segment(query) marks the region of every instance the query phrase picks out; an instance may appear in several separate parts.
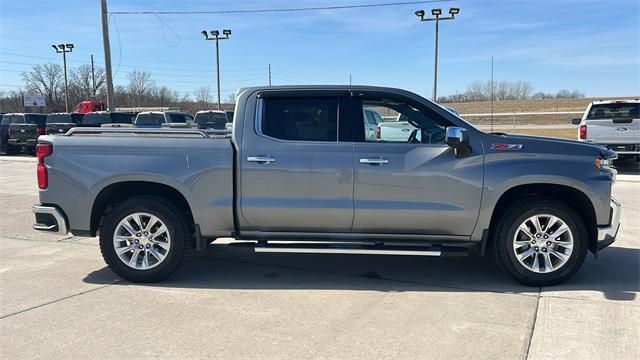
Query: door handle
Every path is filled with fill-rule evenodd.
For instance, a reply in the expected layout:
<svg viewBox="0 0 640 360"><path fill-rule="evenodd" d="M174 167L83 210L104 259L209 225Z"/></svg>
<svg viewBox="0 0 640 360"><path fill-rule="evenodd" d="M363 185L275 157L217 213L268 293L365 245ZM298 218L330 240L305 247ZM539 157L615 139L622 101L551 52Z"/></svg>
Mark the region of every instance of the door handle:
<svg viewBox="0 0 640 360"><path fill-rule="evenodd" d="M358 161L362 164L377 165L381 165L388 164L389 162L389 160L382 158L362 158Z"/></svg>
<svg viewBox="0 0 640 360"><path fill-rule="evenodd" d="M276 158L269 156L249 156L248 158L247 156L247 161L251 162L255 162L261 164L268 164L276 161Z"/></svg>

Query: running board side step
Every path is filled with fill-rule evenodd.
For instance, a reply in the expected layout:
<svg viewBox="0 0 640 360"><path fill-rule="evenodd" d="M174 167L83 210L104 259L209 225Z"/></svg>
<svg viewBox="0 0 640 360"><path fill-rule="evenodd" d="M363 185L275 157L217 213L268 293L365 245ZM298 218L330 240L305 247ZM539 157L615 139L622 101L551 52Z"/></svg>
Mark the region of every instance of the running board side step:
<svg viewBox="0 0 640 360"><path fill-rule="evenodd" d="M468 255L468 251L465 247L441 246L409 246L387 245L359 245L337 244L318 244L296 243L276 244L270 243L264 244L264 243L253 246L256 253L293 253L316 254L345 254L368 255L390 255L413 256L439 256L456 257Z"/></svg>

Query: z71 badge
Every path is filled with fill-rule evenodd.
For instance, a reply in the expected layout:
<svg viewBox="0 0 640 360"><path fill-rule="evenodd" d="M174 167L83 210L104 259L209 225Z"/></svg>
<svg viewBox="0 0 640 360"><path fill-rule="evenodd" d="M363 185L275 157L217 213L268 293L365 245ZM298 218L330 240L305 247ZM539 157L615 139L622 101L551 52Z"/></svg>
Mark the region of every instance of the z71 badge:
<svg viewBox="0 0 640 360"><path fill-rule="evenodd" d="M521 151L523 147L523 145L521 144L511 144L499 143L495 143L491 145L491 150L504 151Z"/></svg>

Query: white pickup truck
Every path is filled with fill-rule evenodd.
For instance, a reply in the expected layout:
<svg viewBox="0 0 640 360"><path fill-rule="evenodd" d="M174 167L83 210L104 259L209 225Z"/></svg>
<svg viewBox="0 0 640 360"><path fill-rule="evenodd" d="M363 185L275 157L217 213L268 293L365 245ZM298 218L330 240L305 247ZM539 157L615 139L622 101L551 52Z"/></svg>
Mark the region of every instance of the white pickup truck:
<svg viewBox="0 0 640 360"><path fill-rule="evenodd" d="M602 145L616 152L620 158L627 157L633 157L640 161L640 99L633 100L617 100L595 101L589 104L582 118L573 120L573 123L579 125L578 130L578 140L601 145Z"/></svg>

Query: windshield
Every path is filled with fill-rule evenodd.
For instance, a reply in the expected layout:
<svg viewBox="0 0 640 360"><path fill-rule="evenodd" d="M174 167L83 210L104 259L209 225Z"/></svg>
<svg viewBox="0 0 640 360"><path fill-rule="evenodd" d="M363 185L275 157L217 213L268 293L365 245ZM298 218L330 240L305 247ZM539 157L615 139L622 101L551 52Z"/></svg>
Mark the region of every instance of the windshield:
<svg viewBox="0 0 640 360"><path fill-rule="evenodd" d="M137 125L160 125L164 123L164 114L161 113L157 114L153 114L149 113L145 114L140 113L136 118L135 123Z"/></svg>
<svg viewBox="0 0 640 360"><path fill-rule="evenodd" d="M640 107L640 103L611 103L607 104L593 104L586 119L588 120L601 119L635 119L639 118Z"/></svg>
<svg viewBox="0 0 640 360"><path fill-rule="evenodd" d="M49 114L46 119L46 124L61 123L71 123L72 119L71 115L67 114Z"/></svg>
<svg viewBox="0 0 640 360"><path fill-rule="evenodd" d="M168 116L169 123L193 123L193 117L187 114L181 113L167 113L167 118Z"/></svg>

